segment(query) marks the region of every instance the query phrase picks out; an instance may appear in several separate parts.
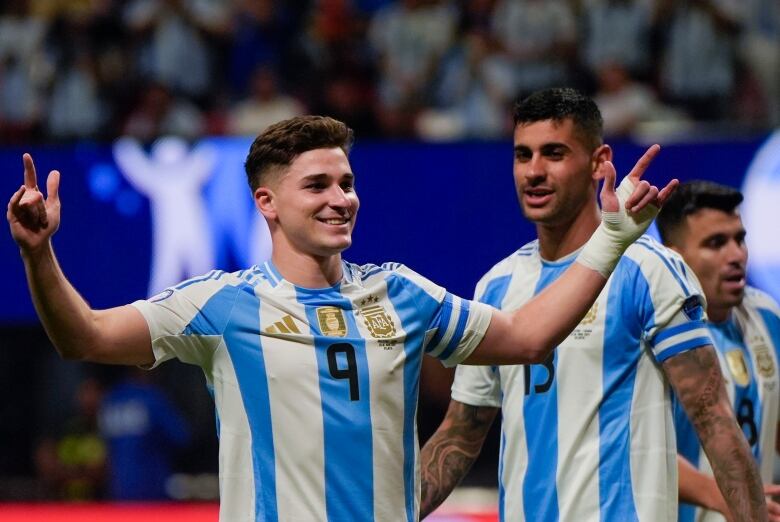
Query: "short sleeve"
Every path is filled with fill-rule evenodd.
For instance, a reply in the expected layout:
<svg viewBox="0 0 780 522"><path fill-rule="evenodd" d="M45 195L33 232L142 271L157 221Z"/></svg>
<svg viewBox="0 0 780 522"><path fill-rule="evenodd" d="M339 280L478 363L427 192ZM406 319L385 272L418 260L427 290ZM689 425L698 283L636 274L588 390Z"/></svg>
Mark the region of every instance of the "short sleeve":
<svg viewBox="0 0 780 522"><path fill-rule="evenodd" d="M449 292L402 265L394 268L394 276L398 276L416 304L418 314L423 315L422 319L426 321L425 350L427 354L437 358L447 367L451 367L468 358L485 335L492 316L492 308L484 304L463 299Z"/></svg>
<svg viewBox="0 0 780 522"><path fill-rule="evenodd" d="M646 236L638 241L629 252L629 258L639 266L632 290L638 302L643 340L647 342L656 360L660 363L673 356L688 350L714 344L705 323L706 301L697 278L679 255Z"/></svg>
<svg viewBox="0 0 780 522"><path fill-rule="evenodd" d="M473 406L486 407L501 407L500 377L498 366L482 366L460 365L456 369L455 377L452 387L452 398L459 402Z"/></svg>
<svg viewBox="0 0 780 522"><path fill-rule="evenodd" d="M220 341L239 291L239 287L227 284L227 277L219 277L212 275L187 281L175 287L170 288L146 300L140 300L131 304L142 314L149 328L155 360L153 368L167 360L175 358L187 363L203 366L207 365Z"/></svg>

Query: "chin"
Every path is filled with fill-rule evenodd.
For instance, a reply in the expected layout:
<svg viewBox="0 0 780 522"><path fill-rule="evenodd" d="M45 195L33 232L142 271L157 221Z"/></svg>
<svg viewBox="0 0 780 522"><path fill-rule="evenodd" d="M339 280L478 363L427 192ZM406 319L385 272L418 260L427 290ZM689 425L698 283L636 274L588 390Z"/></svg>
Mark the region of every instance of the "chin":
<svg viewBox="0 0 780 522"><path fill-rule="evenodd" d="M347 241L343 241L335 242L331 244L321 245L320 249L320 255L327 256L331 256L341 254L345 250L351 246L352 242L351 239Z"/></svg>
<svg viewBox="0 0 780 522"><path fill-rule="evenodd" d="M534 208L523 206L522 208L523 214L525 218L531 221L544 221L546 217L545 209L538 208Z"/></svg>

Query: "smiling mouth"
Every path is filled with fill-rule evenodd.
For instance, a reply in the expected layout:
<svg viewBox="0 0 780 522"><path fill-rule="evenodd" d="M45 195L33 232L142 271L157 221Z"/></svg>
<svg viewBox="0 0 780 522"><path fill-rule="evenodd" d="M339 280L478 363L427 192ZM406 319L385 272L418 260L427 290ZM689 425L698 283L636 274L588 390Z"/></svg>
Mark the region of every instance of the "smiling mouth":
<svg viewBox="0 0 780 522"><path fill-rule="evenodd" d="M344 218L330 218L324 219L318 218L319 221L326 224L331 225L344 225L349 223L350 222L350 218L346 217Z"/></svg>

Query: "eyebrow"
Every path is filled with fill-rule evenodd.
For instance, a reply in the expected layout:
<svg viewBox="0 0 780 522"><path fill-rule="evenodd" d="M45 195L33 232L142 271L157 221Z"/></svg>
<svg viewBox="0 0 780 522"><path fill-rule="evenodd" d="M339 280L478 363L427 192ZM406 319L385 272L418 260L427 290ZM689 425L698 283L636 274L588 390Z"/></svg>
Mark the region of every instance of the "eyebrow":
<svg viewBox="0 0 780 522"><path fill-rule="evenodd" d="M548 153L556 149L563 148L561 149L570 150L570 147L564 143L558 142L552 142L543 144L540 148L541 153ZM515 152L531 150L530 146L523 144L519 144L514 147Z"/></svg>
<svg viewBox="0 0 780 522"><path fill-rule="evenodd" d="M310 174L303 177L301 179L302 182L313 181L318 181L331 177L326 173L313 173L315 174ZM350 179L354 179L355 175L351 172L346 172L342 174L342 178Z"/></svg>

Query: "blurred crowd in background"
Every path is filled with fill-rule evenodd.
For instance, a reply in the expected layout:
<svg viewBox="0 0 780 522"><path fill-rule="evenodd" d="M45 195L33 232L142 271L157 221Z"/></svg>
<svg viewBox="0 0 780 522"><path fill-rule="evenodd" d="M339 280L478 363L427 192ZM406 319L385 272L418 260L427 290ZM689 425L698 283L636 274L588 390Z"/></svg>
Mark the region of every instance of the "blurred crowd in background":
<svg viewBox="0 0 780 522"><path fill-rule="evenodd" d="M191 137L228 134L254 135L274 121L302 113L322 113L343 119L363 137L427 139L502 138L511 135L511 106L516 97L547 86L571 85L595 96L604 113L609 136L641 132L733 132L764 130L780 124L780 2L769 0L271 0L5 0L0 9L0 144L115 138L126 133L147 141L165 133Z"/></svg>

